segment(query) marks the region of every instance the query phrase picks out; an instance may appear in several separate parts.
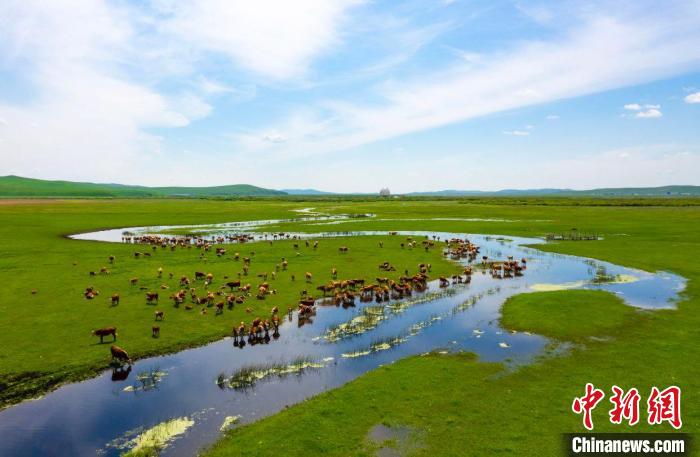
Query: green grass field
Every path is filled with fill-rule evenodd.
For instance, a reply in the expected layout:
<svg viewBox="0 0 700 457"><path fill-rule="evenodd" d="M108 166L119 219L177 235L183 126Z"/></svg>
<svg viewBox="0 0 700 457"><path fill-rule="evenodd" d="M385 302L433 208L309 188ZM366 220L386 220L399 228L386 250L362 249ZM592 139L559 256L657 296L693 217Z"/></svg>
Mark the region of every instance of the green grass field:
<svg viewBox="0 0 700 457"><path fill-rule="evenodd" d="M92 228L186 221L190 223L294 216L288 209L292 205L270 205L264 208L254 203L223 204L192 201L56 202L0 207L3 235L1 269L6 282L0 293L0 311L6 324L0 335L0 345L13 350L0 352L0 398L3 403L12 402L67 380L78 379L108 366L110 344L101 344L90 332L96 328L115 326L118 332L117 344L128 350L133 359L205 343L230 334L234 324L260 316L267 317L274 305L284 311L295 306L303 289L318 298L316 287L331 280L331 268L337 268L339 279L363 278L372 279L377 276L379 263L391 261L397 272L381 275L396 278L406 270L416 273L419 262L433 263L435 275L459 271L458 267L442 259L439 249L429 251L401 249L398 240L387 237L369 237L320 240L318 249L307 248L301 242L298 256L292 241L260 242L229 246L226 256L217 257L212 249L201 259L199 249L158 249L153 252L150 246L114 244L65 239L64 235ZM192 310L175 309L168 295L181 289L179 279L183 274L194 280L194 271L213 273L215 280L208 290L215 291L242 271L242 261L233 260L234 251L252 258L249 276L242 276L242 284L252 283L254 293L246 302L217 316L212 308L203 316L199 306ZM256 287L264 280L256 275L268 272L268 281L278 293L260 301L255 298ZM166 318L160 323L160 338L153 338L151 334L155 310L163 310ZM288 271L278 271L276 280L270 277L283 256L289 261ZM146 291L159 292L159 304L146 305ZM88 301L82 296L86 287L95 287L101 294ZM111 307L110 296L115 293L120 294L120 305ZM200 296L205 294L204 281L193 282ZM337 252L341 244L350 247L347 255ZM152 256L135 258L134 252L148 252ZM305 282L305 271L313 274L313 282ZM101 267L106 267L110 274L99 274ZM130 278L139 278L137 285L130 285ZM379 239L386 241L383 249L378 248ZM114 265L108 262L109 255L115 256ZM158 278L158 268L163 268L162 278Z"/></svg>
<svg viewBox="0 0 700 457"><path fill-rule="evenodd" d="M406 204L374 210L389 217L431 216L510 219L511 222L422 221L420 228L532 236L572 228L594 231L605 238L598 242L555 242L539 249L597 258L650 271L664 270L678 273L689 280L678 309L639 313L629 322L621 321L620 312L604 316L586 331L597 334L615 327L612 338L589 340L567 354L544 358L513 371L499 364L481 363L468 356L434 355L407 359L367 374L341 388L326 393L256 423L232 431L208 452L210 456L237 455L373 455L376 447L366 436L376 423L411 428L419 444L413 448L410 455L560 455L563 451L561 433L583 431L580 418L571 412L571 400L582 393L586 381L609 391L613 383L625 388L638 387L644 399L652 386L680 385L683 390L683 432L696 433L700 427L700 365L697 353L700 319L698 293L700 238L696 229L700 216L697 208L589 206L565 205L560 199L553 205L514 205L447 202L426 206ZM574 325L582 316L577 311L566 326L534 321L529 315L514 324L521 328L538 327L565 339L580 341L584 333ZM596 431L631 431L607 422L607 407L594 410ZM609 295L598 295L587 302L596 309L602 309L612 304ZM370 223L374 227L408 229L413 223L395 221ZM669 425L651 427L640 422L634 431L673 431ZM557 292L558 297L568 302L580 299L578 291ZM565 306L557 311L562 317L575 310ZM518 298L512 302L526 304L529 299ZM351 224L358 230L364 224Z"/></svg>
<svg viewBox="0 0 700 457"><path fill-rule="evenodd" d="M506 329L518 331L527 331L559 340L583 340L593 337L610 337L626 326L635 325L641 316L649 313L628 306L616 295L602 291L590 290L567 290L521 294L512 297L505 302L502 308L501 325Z"/></svg>
<svg viewBox="0 0 700 457"><path fill-rule="evenodd" d="M64 239L65 234L98 229L139 225L204 223L291 217L293 210L311 206L330 213L375 212L377 219L327 226L310 223L276 225L275 230L427 230L531 236L576 229L601 234L602 241L550 243L540 249L596 258L650 271L667 270L689 278L679 309L630 313L604 293L582 297L578 291L559 292L541 299L555 310L558 321L540 319L535 294L508 303L510 325L578 342L575 350L515 369L477 361L471 355L414 357L374 371L341 388L323 394L256 423L233 430L209 452L213 455L373 455L377 446L367 440L367 433L376 423L409 427L416 436L415 455L558 455L562 432L583 430L580 418L570 411L571 402L589 381L608 391L613 383L625 388L637 386L644 397L652 386L680 385L683 390L683 431L695 433L700 426L700 365L696 349L700 338L699 285L700 209L694 201L681 207L674 199L669 206L628 205L629 201L584 205L577 201L536 199L520 203L489 200L389 201L273 201L231 202L186 200L68 201L0 205L0 264L4 285L0 293L3 327L0 357L1 399L5 405L66 380L81 378L107 366L109 345L99 345L89 331L106 324L119 327L119 343L138 357L209 341L228 333L232 324L245 315L240 308L218 317L173 309L168 300L158 306L167 310L160 340L150 337L154 306L145 305L144 291L131 289L127 278L138 277L148 289L160 286L155 270L192 275L195 270L211 271L219 281L240 269L233 261L209 255L206 264L198 259L199 251L155 252L151 258L133 259L135 247ZM330 266L338 266L341 276L375 276L377 264L385 260L413 270L420 261L433 262L435 274L456 268L434 252L400 250L389 237L382 252L372 239L323 240L317 254L303 249L297 258L289 243L245 245L239 251L255 250L252 272L268 271L285 255L297 277L296 284L280 274L275 285L280 293L260 303L252 300L245 304L266 312L275 304L286 307L304 285L300 272L313 271L316 281L329 279ZM596 310L615 310L588 327L574 325L581 320L579 301ZM622 431L606 421L606 407L595 410L596 431ZM91 284L103 293L95 300L86 301L80 293ZM114 292L122 293L122 304L110 308L107 297ZM637 431L671 431L668 425L652 427L639 423ZM90 277L87 272L108 266L111 275ZM338 244L347 244L351 251L345 258L336 253ZM114 267L107 263L109 254L118 257ZM590 340L589 335L608 337Z"/></svg>

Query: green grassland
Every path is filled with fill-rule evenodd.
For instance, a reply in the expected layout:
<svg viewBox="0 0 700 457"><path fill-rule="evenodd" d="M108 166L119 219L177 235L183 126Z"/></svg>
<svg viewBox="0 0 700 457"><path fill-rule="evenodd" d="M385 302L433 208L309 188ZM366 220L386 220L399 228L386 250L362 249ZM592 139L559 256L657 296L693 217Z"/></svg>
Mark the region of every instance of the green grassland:
<svg viewBox="0 0 700 457"><path fill-rule="evenodd" d="M518 331L527 331L559 340L584 340L590 337L607 337L612 336L626 325L635 325L635 319L646 312L627 306L618 296L604 291L594 290L567 290L520 294L509 298L504 304L501 311L501 325L506 329Z"/></svg>
<svg viewBox="0 0 700 457"><path fill-rule="evenodd" d="M512 323L522 329L538 326L563 338L578 340L576 347L563 355L549 356L517 368L479 361L470 355L413 357L376 370L339 389L328 392L256 423L233 430L209 452L213 455L373 455L377 447L365 438L376 423L411 427L417 437L416 455L559 455L562 432L583 430L580 418L570 411L572 398L581 395L586 381L608 391L611 385L640 388L643 398L652 386L680 385L683 390L683 431L695 433L700 428L699 297L700 209L694 201L684 206L664 206L661 201L631 207L628 200L607 200L605 205L581 205L577 200L541 199L524 204L487 200L289 201L232 202L180 200L79 201L0 206L0 267L4 286L0 292L0 313L2 320L0 370L4 384L3 402L12 401L60 381L85 375L107 365L107 345L97 345L89 330L106 324L119 326L119 343L138 356L201 343L222 336L239 317L240 309L218 317L171 309L169 301L157 306L167 311L160 340L149 337L154 307L146 305L142 291L130 290L127 278L138 275L147 287L157 287L156 268L190 275L196 270L212 271L219 279L238 271L234 261L209 255L206 264L198 260L198 251L155 252L152 258L133 259L135 247L64 239L65 234L104 228L159 224L185 224L293 217L290 210L313 206L318 210L333 213L375 213L377 218L327 226L315 222L279 224L272 230L434 230L534 237L575 228L600 234L602 241L563 242L540 245L539 249L596 258L650 271L668 270L688 278L687 288L677 309L638 313L628 317L616 312L593 328L577 329L580 307L559 307L557 315L571 319L567 326L541 322L526 314ZM290 259L290 268L313 271L318 282L333 264L343 276L376 276L376 264L385 260L412 269L419 261L432 261L435 270L448 271L455 266L439 260L439 252L402 251L390 237L380 253L376 237L341 240L322 240L318 255L303 249L297 258L288 242L240 246L256 252L251 273L268 270L284 255ZM282 307L295 296L302 285L297 273L297 284L280 275L277 298ZM607 421L607 407L594 411L595 431L625 431ZM107 255L118 257L109 276L88 277L88 271L107 265ZM598 310L611 305L609 296L600 294L584 300ZM103 293L94 301L85 301L80 293L87 285L94 285ZM124 303L111 309L106 298L118 290ZM652 427L639 423L635 431L672 431L668 425ZM351 247L348 256L343 259L335 249L340 242ZM579 300L574 291L556 293L563 301ZM272 297L263 303L248 302L265 312L273 305ZM580 339L588 332L609 336L603 339Z"/></svg>
<svg viewBox="0 0 700 457"><path fill-rule="evenodd" d="M303 289L318 297L316 287L331 280L331 268L337 268L339 279L364 278L370 280L379 275L378 265L389 260L397 271L380 275L397 279L404 271L417 272L419 262L432 263L434 275L458 272L458 266L443 259L440 250L402 249L397 238L373 237L322 239L315 250L301 242L297 251L292 240L229 245L227 254L217 258L213 249L201 258L202 251L196 248L156 249L143 245L114 244L66 239L63 235L92 228L153 223L164 221L189 223L293 216L283 204L262 208L254 203L220 204L187 200L158 202L59 202L0 207L2 226L2 255L0 262L4 285L0 293L0 312L4 323L0 338L0 346L13 349L0 352L0 400L6 404L66 380L79 378L105 368L109 361L109 344L98 344L100 339L90 335L93 329L109 326L118 327L118 343L136 358L205 343L229 335L235 323L258 316L268 317L273 305L285 310L295 306ZM183 274L194 280L194 271L213 273L215 280L208 290L215 291L242 271L242 260L234 261L234 251L252 258L249 276L242 276L242 284L253 284L253 297L218 316L211 308L203 315L198 307L192 310L176 309L168 296L180 289L179 279ZM278 292L262 300L255 299L255 291L263 279L256 275L268 273L268 283ZM165 319L160 323L160 338L151 338L155 310L165 311ZM159 304L146 305L146 291L159 292ZM278 271L275 280L271 275L283 257L289 261L288 271ZM88 301L82 296L86 287L95 287L101 294ZM193 282L200 296L207 294L203 281ZM120 305L111 307L110 296L115 293L120 294ZM134 252L149 252L151 257L135 257ZM341 254L337 248L342 245L349 246L349 252ZM314 275L311 283L305 282L305 271ZM110 274L99 274L101 267L106 267ZM139 278L138 284L130 285L130 278ZM381 238L386 243L384 248L377 247ZM108 262L110 254L116 257L114 264ZM158 268L163 268L162 278L158 278ZM246 314L246 308L252 308L254 313Z"/></svg>
<svg viewBox="0 0 700 457"><path fill-rule="evenodd" d="M611 338L587 340L565 354L543 358L514 370L498 364L478 362L471 356L445 356L437 354L406 359L366 374L341 388L323 394L256 423L230 431L207 455L328 455L332 456L373 455L377 447L366 439L370 429L378 423L412 428L421 444L410 455L561 455L562 446L561 432L582 432L581 418L571 413L571 399L582 394L586 381L608 391L614 383L624 388L637 387L645 398L652 386L679 385L683 390L683 431L695 434L700 428L700 366L697 348L700 341L699 262L700 234L697 230L700 214L696 208L593 206L562 205L560 200L557 205L517 206L470 203L388 206L374 211L388 217L445 216L504 218L512 222L421 221L420 228L430 229L531 236L575 227L595 231L605 238L601 241L550 243L540 249L602 259L650 271L664 270L678 273L689 280L678 309L636 313L633 319L618 326L602 319L603 327L616 327ZM642 422L632 429L608 423L606 406L594 410L595 431L673 431L669 425L652 427ZM556 330L561 338L579 340L581 333L574 324L581 317L579 313L570 316L570 325L548 327ZM415 224L397 221L351 224L344 226L407 229ZM587 302L597 309L610 305L610 297L601 294ZM576 300L577 291L558 292L564 300ZM532 318L516 323L521 329L533 324ZM599 334L599 328L587 329Z"/></svg>

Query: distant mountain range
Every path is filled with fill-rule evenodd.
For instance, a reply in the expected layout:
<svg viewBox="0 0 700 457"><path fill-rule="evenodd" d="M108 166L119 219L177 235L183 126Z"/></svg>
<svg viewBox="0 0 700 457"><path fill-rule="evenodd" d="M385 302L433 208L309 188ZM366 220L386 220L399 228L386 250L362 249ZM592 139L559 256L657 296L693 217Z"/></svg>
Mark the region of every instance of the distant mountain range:
<svg viewBox="0 0 700 457"><path fill-rule="evenodd" d="M517 196L657 196L700 196L700 186L680 185L672 185L670 186L631 188L605 188L585 190L561 189L550 188L538 189L507 189L495 191L446 190L427 192L415 192L402 194L408 196Z"/></svg>
<svg viewBox="0 0 700 457"><path fill-rule="evenodd" d="M82 182L41 180L10 175L0 177L0 198L15 197L236 197L259 196L322 196L345 195L313 189L295 189L273 190L246 184L204 187L153 187L117 184L106 184ZM416 192L401 194L405 196L452 197L505 196L509 197L544 196L643 197L680 196L700 196L700 186L673 185L671 186L635 188L608 188L581 190L546 188L542 189L508 189L496 191L448 190L425 192ZM367 196L375 196L379 194L359 193L346 195Z"/></svg>
<svg viewBox="0 0 700 457"><path fill-rule="evenodd" d="M238 196L271 196L286 195L286 193L276 190L267 189L245 184L208 187L152 187L115 184L103 184L82 182L60 181L52 181L12 176L0 176L0 197L178 197L215 197Z"/></svg>
<svg viewBox="0 0 700 457"><path fill-rule="evenodd" d="M290 195L338 195L331 192L320 191L315 189L281 189L281 191L286 193Z"/></svg>

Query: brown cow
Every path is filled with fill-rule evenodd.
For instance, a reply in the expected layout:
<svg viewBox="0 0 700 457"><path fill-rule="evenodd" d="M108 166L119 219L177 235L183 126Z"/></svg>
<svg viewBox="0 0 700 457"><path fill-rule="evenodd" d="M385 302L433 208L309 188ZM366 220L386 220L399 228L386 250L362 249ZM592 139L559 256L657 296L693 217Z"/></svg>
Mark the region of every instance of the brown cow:
<svg viewBox="0 0 700 457"><path fill-rule="evenodd" d="M155 320L161 320L161 322L164 318L164 311L156 310L154 314L155 314Z"/></svg>
<svg viewBox="0 0 700 457"><path fill-rule="evenodd" d="M136 278L131 278L129 281L132 286L138 283L139 279L135 277Z"/></svg>
<svg viewBox="0 0 700 457"><path fill-rule="evenodd" d="M114 306L119 305L120 299L120 298L119 294L116 293L111 296L111 305Z"/></svg>
<svg viewBox="0 0 700 457"><path fill-rule="evenodd" d="M315 301L313 297L308 297L301 299L299 302L300 306L302 305L304 306L311 307L314 305Z"/></svg>
<svg viewBox="0 0 700 457"><path fill-rule="evenodd" d="M152 328L152 337L154 338L158 338L160 335L160 327L156 325L153 325Z"/></svg>
<svg viewBox="0 0 700 457"><path fill-rule="evenodd" d="M110 349L112 357L112 361L116 360L120 362L124 361L131 365L132 361L125 350L113 344Z"/></svg>
<svg viewBox="0 0 700 457"><path fill-rule="evenodd" d="M84 293L84 297L87 299L91 299L95 298L95 296L99 295L99 291L98 291L93 287L89 287L85 289Z"/></svg>
<svg viewBox="0 0 700 457"><path fill-rule="evenodd" d="M147 304L150 304L154 302L158 302L159 296L157 292L147 292L146 294L146 298Z"/></svg>
<svg viewBox="0 0 700 457"><path fill-rule="evenodd" d="M100 338L100 343L103 343L103 338L108 335L112 335L113 337L113 341L116 341L117 334L116 329L117 331L116 327L106 327L104 328L97 329L92 332L93 337L94 336L99 336Z"/></svg>
<svg viewBox="0 0 700 457"><path fill-rule="evenodd" d="M313 277L311 272L307 272L306 271L305 276L307 282L311 282Z"/></svg>
<svg viewBox="0 0 700 457"><path fill-rule="evenodd" d="M241 322L239 326L233 328L232 333L236 338L240 336L241 337L243 337L246 329L245 324L244 322Z"/></svg>
<svg viewBox="0 0 700 457"><path fill-rule="evenodd" d="M347 253L348 251L348 247L346 246L340 246L338 250L339 250L340 253Z"/></svg>

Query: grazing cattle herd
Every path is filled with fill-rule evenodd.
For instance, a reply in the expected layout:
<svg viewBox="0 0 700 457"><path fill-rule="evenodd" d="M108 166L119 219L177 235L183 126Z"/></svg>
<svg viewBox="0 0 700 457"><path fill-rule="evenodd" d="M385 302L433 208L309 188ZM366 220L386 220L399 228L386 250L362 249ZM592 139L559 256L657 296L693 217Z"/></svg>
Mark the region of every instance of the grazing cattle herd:
<svg viewBox="0 0 700 457"><path fill-rule="evenodd" d="M229 259L242 264L234 279L224 276L220 286L214 286L217 277L211 272L195 271L192 276L179 275L179 289L168 296L176 310L183 305L186 312L200 306L200 314L205 315L212 309L217 317L252 299L262 301L278 292L269 281L274 281L279 273L288 271L289 261L283 257L271 273L258 273L259 282L256 286L242 279L248 277L255 251L244 257L236 251ZM338 279L339 269L332 266L329 281L316 287L320 297L316 298L305 290L301 291L298 303L285 309L290 322L296 310L298 326L312 323L318 306L354 307L357 301L378 303L410 297L414 292L424 292L428 287L432 265L422 262L415 273L409 273L407 268L397 280L381 276L370 282L363 278ZM419 242L408 236L400 245L401 249L421 247L427 250L443 245L443 256L453 260L466 260L463 272L450 277L440 276L436 280L441 288L470 282L475 268L479 268L484 274L489 273L496 279L512 278L522 275L527 263L526 259L516 260L509 256L506 260L492 260L483 255L478 263L480 248L466 239L455 238L442 240L438 236L427 237ZM199 249L202 256L213 249L217 257L227 256L227 249L213 244L234 243L240 244L255 240L249 233L206 238L193 236L126 235L121 238L124 242L150 246L152 251L163 249ZM255 345L279 338L279 330L282 320L279 309L276 305L271 309L268 318L255 317L248 323L242 321L233 326L231 333L236 347L243 348L246 344ZM113 364L120 367L125 364L131 365L131 359L125 350L113 344L110 349ZM94 330L93 334L103 343L106 336L111 336L114 343L117 338L117 327L110 326ZM145 303L152 306L159 303L159 292L145 290ZM269 241L298 238L283 232L261 237ZM94 300L100 293L90 285L83 293L85 299ZM396 267L387 261L378 265L379 272L396 272ZM157 309L154 313L154 322L164 321L166 312ZM161 334L161 326L153 324L150 336L158 339ZM110 300L111 307L120 305L120 294L112 293ZM318 241L305 240L305 247L318 249ZM308 271L304 274L306 283L313 283L314 274ZM134 252L134 258L149 257L151 252ZM342 255L351 251L347 246L339 246L338 253ZM140 283L137 276L128 280L131 287ZM164 271L161 266L156 272L156 278L163 278ZM117 259L111 254L108 259L110 265L114 265ZM99 274L107 275L110 271L104 267L99 270ZM299 242L295 241L293 247L299 256ZM245 309L247 315L254 312L250 306ZM166 283L159 287L164 290L170 288ZM170 271L167 278L172 279L176 276ZM94 271L89 271L90 277L98 274ZM379 248L384 248L384 242L379 242ZM397 231L388 233L397 236ZM289 277L294 282L294 274Z"/></svg>

